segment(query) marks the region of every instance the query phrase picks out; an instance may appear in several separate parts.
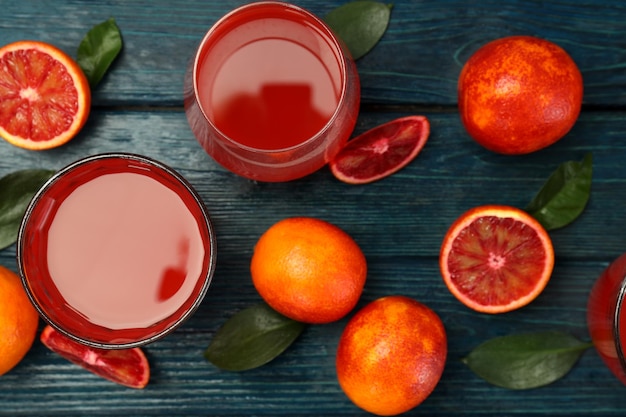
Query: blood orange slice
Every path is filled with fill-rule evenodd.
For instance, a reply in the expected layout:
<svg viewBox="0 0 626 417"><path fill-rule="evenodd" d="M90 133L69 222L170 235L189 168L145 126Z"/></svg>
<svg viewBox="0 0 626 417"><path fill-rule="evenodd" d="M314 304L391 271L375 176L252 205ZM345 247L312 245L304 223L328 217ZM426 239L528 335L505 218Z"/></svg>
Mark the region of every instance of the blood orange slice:
<svg viewBox="0 0 626 417"><path fill-rule="evenodd" d="M366 184L384 178L398 171L412 161L418 154L424 146L430 133L430 125L428 119L424 116L415 115L396 119L374 128L358 136L350 141L346 145L330 163L330 168L335 177L344 182L352 184Z"/></svg>
<svg viewBox="0 0 626 417"><path fill-rule="evenodd" d="M144 388L149 382L150 372L149 364L145 355L140 348L136 348L116 350L100 349L83 345L65 336L50 326L46 326L42 332L40 338L41 342L51 350L73 363L79 365L95 374L113 382L129 387L139 389Z"/></svg>
<svg viewBox="0 0 626 417"><path fill-rule="evenodd" d="M91 93L88 81L80 67L74 60L53 45L37 41L19 41L3 46L0 50L0 136L12 144L26 149L39 150L54 148L67 142L77 134L86 122L90 111Z"/></svg>
<svg viewBox="0 0 626 417"><path fill-rule="evenodd" d="M464 213L452 224L444 238L440 253L439 263L444 282L453 295L467 306L477 311L487 313L502 313L514 310L528 304L542 292L550 279L554 263L554 253L551 240L545 229L529 214L519 209L508 206L489 205L476 207Z"/></svg>

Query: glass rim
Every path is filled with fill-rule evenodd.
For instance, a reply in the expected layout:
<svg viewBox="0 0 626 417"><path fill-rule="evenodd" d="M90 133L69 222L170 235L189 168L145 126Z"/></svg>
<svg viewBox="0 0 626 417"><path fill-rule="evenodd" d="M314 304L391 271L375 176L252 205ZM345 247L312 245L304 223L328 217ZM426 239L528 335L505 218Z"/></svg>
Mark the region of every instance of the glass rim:
<svg viewBox="0 0 626 417"><path fill-rule="evenodd" d="M314 14L302 7L289 3L272 0L262 0L242 5L230 11L215 22L204 35L194 55L192 76L193 96L206 122L226 140L231 144L252 153L269 155L282 152L287 152L302 148L313 142L329 130L339 117L342 107L348 99L348 69L345 60L352 59L349 54L345 52L341 42L328 25ZM229 136L219 129L207 114L201 104L198 91L198 71L205 47L214 33L228 20L234 15L263 6L273 6L294 11L314 22L320 28L324 30L327 39L332 42L331 47L339 65L341 78L341 94L332 114L324 126L309 138L295 145L289 147L276 149L261 149L242 144Z"/></svg>
<svg viewBox="0 0 626 417"><path fill-rule="evenodd" d="M205 297L212 281L216 265L216 234L209 213L200 196L187 179L171 167L155 159L134 153L124 152L107 152L81 158L60 169L42 185L32 197L22 218L18 232L16 256L18 271L22 284L31 303L45 322L64 335L75 341L87 346L103 349L127 349L146 345L164 337L174 331L196 311ZM198 277L198 281L203 280L202 285L199 291L192 294L193 303L184 312L165 328L152 335L128 342L110 343L95 341L85 337L77 335L67 330L61 325L55 322L37 300L36 295L32 292L22 260L25 249L23 243L25 231L33 211L40 200L53 185L61 178L78 167L101 160L118 159L141 162L159 169L167 175L176 180L193 199L201 214L201 220L208 233L208 239L205 243L205 247L209 251L208 264L206 268L206 274ZM170 316L176 316L178 310Z"/></svg>
<svg viewBox="0 0 626 417"><path fill-rule="evenodd" d="M626 375L626 354L625 350L626 346L623 346L621 340L620 321L620 317L622 314L626 315L626 275L625 275L620 285L617 296L613 321L613 337L615 341L616 353L619 361L622 368L622 372ZM625 309L625 311L621 310Z"/></svg>

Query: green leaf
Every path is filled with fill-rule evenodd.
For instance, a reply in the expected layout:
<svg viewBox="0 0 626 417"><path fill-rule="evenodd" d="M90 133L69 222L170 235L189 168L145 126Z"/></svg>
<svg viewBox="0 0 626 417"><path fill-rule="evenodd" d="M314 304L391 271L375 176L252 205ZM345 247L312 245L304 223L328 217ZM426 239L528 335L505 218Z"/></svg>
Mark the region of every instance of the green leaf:
<svg viewBox="0 0 626 417"><path fill-rule="evenodd" d="M111 18L95 26L88 32L79 45L77 53L77 62L87 77L92 89L99 83L114 60L122 49L122 40L120 31L114 19Z"/></svg>
<svg viewBox="0 0 626 417"><path fill-rule="evenodd" d="M472 371L485 380L497 386L516 390L535 388L549 384L563 377L574 365L585 350L591 347L593 343L584 343L572 336L561 332L539 332L527 334L512 335L495 338L482 344L473 350L467 357L462 360Z"/></svg>
<svg viewBox="0 0 626 417"><path fill-rule="evenodd" d="M264 303L262 303L243 310L231 317L217 332L204 354L205 358L219 368L231 371L242 371L252 369L264 365L278 356L292 344L305 328L305 324L288 318L278 313Z"/></svg>
<svg viewBox="0 0 626 417"><path fill-rule="evenodd" d="M14 243L17 239L20 224L27 207L33 196L49 178L53 175L55 171L36 169L30 169L17 171L0 178L0 250Z"/></svg>
<svg viewBox="0 0 626 417"><path fill-rule="evenodd" d="M592 156L590 152L584 158L582 162L572 161L561 164L550 177L530 203L525 210L541 223L546 230L552 230L565 226L575 220L583 211L590 197L592 177Z"/></svg>
<svg viewBox="0 0 626 417"><path fill-rule="evenodd" d="M378 42L382 37L388 27L392 6L378 2L366 0L360 0L347 3L334 9L325 16L324 20L346 45L354 60L358 59L370 51Z"/></svg>

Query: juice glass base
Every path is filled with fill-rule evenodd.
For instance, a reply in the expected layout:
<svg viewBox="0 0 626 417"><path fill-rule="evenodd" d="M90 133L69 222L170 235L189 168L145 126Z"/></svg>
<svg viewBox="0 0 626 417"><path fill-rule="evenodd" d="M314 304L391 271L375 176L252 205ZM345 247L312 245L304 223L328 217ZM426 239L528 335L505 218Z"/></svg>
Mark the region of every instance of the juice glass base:
<svg viewBox="0 0 626 417"><path fill-rule="evenodd" d="M186 115L194 135L208 154L225 168L241 176L254 180L272 182L293 180L314 172L331 160L348 140L355 126L360 102L360 86L356 67L347 50L324 23L308 11L287 3L270 1L261 1L240 7L220 19L206 34L189 66L185 77L184 100Z"/></svg>
<svg viewBox="0 0 626 417"><path fill-rule="evenodd" d="M196 310L208 290L215 266L216 242L209 215L200 198L187 181L172 169L154 160L134 154L117 153L92 156L78 161L60 170L36 193L26 211L19 231L17 249L18 268L27 294L44 320L64 334L83 344L101 348L129 348L149 343L173 331Z"/></svg>
<svg viewBox="0 0 626 417"><path fill-rule="evenodd" d="M626 344L626 253L611 263L600 276L595 283L589 296L587 316L589 331L597 351L602 359L610 370L626 386L626 358L625 354Z"/></svg>

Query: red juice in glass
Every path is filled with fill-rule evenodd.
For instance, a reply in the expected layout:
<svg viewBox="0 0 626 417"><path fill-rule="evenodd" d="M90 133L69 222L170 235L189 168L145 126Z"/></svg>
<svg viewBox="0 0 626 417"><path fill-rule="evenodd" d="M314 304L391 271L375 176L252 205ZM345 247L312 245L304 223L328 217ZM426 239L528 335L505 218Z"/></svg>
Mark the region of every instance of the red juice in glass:
<svg viewBox="0 0 626 417"><path fill-rule="evenodd" d="M187 73L185 85L185 106L188 119L193 132L206 151L220 164L239 175L261 181L286 181L304 176L322 167L335 155L351 135L357 118L360 98L358 75L354 63L338 40L324 23L310 13L296 6L279 2L257 2L240 7L219 20L205 36Z"/></svg>
<svg viewBox="0 0 626 417"><path fill-rule="evenodd" d="M124 348L148 343L170 332L195 310L207 291L214 268L215 240L208 214L197 194L179 174L154 160L130 154L104 154L83 159L59 171L34 197L23 219L18 242L18 264L23 282L31 300L46 321L72 338L88 345L107 348Z"/></svg>
<svg viewBox="0 0 626 417"><path fill-rule="evenodd" d="M626 384L626 359L625 355L626 337L626 253L611 263L603 272L597 280L593 287L589 298L587 315L589 331L596 349L604 362L613 373L622 383Z"/></svg>

